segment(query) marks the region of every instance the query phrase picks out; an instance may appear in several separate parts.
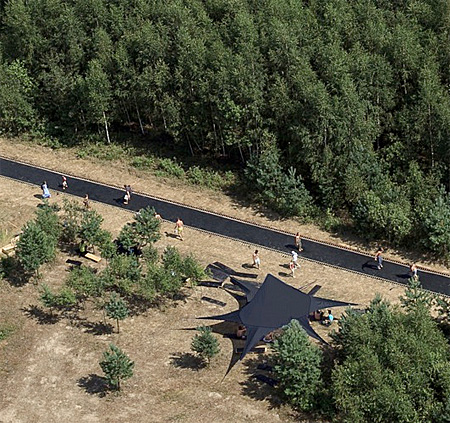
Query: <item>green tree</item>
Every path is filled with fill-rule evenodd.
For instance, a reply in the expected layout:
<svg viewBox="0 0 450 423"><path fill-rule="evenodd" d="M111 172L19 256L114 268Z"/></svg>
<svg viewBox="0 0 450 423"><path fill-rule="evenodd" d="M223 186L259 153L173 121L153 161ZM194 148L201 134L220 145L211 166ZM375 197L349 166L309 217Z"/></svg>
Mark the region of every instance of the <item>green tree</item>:
<svg viewBox="0 0 450 423"><path fill-rule="evenodd" d="M316 346L312 345L308 336L297 320L292 320L288 325L284 327L282 335L276 339L273 345L275 351L274 356L275 364L274 371L279 381L279 388L289 403L299 410L308 411L312 410L316 406L318 399L322 392L323 383L321 377L321 369L322 353Z"/></svg>
<svg viewBox="0 0 450 423"><path fill-rule="evenodd" d="M96 297L101 295L102 291L102 287L100 279L96 273L95 270L90 267L86 266L80 266L78 267L74 267L70 272L66 283L68 287L72 289L75 293L79 299L84 300L92 296Z"/></svg>
<svg viewBox="0 0 450 423"><path fill-rule="evenodd" d="M371 422L375 418L379 421L413 422L438 421L446 405L450 390L450 350L446 340L427 310L420 307L411 312L403 313L378 297L373 300L366 313L362 315L350 311L339 321L340 331L333 335L337 354L335 367L332 372L332 384L330 388L338 411L343 421L354 422Z"/></svg>
<svg viewBox="0 0 450 423"><path fill-rule="evenodd" d="M37 209L36 214L36 223L41 230L49 235L54 242L56 247L61 235L61 226L57 212L57 210L48 203L48 200L44 200L43 204Z"/></svg>
<svg viewBox="0 0 450 423"><path fill-rule="evenodd" d="M200 332L195 335L192 341L191 346L192 351L196 352L208 366L210 364L210 360L220 352L220 347L217 339L212 334L211 328L203 326L196 328Z"/></svg>
<svg viewBox="0 0 450 423"><path fill-rule="evenodd" d="M107 316L111 318L116 320L117 325L118 333L120 333L119 320L124 320L129 314L129 310L124 300L119 296L115 293L113 293L108 301L105 305L105 309Z"/></svg>
<svg viewBox="0 0 450 423"><path fill-rule="evenodd" d="M103 221L103 217L99 213L94 210L89 210L82 213L82 218L80 223L79 232L79 236L82 242L84 242L90 246L97 246L101 245L105 238L104 231L100 228Z"/></svg>
<svg viewBox="0 0 450 423"><path fill-rule="evenodd" d="M61 219L62 223L62 240L70 244L74 244L77 242L80 230L81 223L83 215L83 210L78 201L70 200L63 198L63 211Z"/></svg>
<svg viewBox="0 0 450 423"><path fill-rule="evenodd" d="M17 60L9 64L3 62L2 56L0 50L0 133L19 134L32 129L37 125L37 114L34 108L32 95L33 87L33 83L24 64L21 61Z"/></svg>
<svg viewBox="0 0 450 423"><path fill-rule="evenodd" d="M138 285L141 278L141 268L136 257L132 256L122 255L119 254L111 258L106 269L102 272L101 279L104 286L118 291L125 295L132 293L134 288Z"/></svg>
<svg viewBox="0 0 450 423"><path fill-rule="evenodd" d="M408 312L412 312L420 308L430 311L433 303L434 297L428 292L422 289L422 287L419 278L410 278L408 281L408 286L405 292L405 295L400 297L401 304Z"/></svg>
<svg viewBox="0 0 450 423"><path fill-rule="evenodd" d="M109 350L103 353L103 360L99 364L105 374L107 381L114 389L121 390L121 382L133 376L134 363L123 351L113 344L109 344Z"/></svg>
<svg viewBox="0 0 450 423"><path fill-rule="evenodd" d="M22 230L22 235L17 243L16 252L16 256L26 272L33 272L39 277L39 269L42 264L51 260L55 254L55 244L54 240L51 236L41 229L37 223L33 221L29 221Z"/></svg>

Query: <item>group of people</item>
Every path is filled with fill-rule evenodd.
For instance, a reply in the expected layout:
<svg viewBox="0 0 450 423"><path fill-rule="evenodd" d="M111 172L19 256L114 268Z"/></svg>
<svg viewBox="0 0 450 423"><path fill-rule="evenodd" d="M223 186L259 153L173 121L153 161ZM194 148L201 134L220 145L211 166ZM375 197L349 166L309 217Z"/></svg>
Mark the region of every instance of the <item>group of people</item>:
<svg viewBox="0 0 450 423"><path fill-rule="evenodd" d="M380 270L383 268L383 260L384 262L383 255L382 255L384 251L382 247L379 247L376 252L374 259L376 261L377 265L377 269ZM409 273L411 277L415 280L419 279L418 278L418 268L416 264L417 263L412 263L409 267Z"/></svg>
<svg viewBox="0 0 450 423"><path fill-rule="evenodd" d="M309 319L313 321L317 321L324 325L329 326L334 321L334 317L331 310L327 310L327 315L324 314L326 313L322 310L317 310L310 314Z"/></svg>
<svg viewBox="0 0 450 423"><path fill-rule="evenodd" d="M301 267L298 261L298 252L303 252L301 236L299 232L297 232L294 239L295 243L296 250L291 251L291 259L289 265L290 273L293 278L295 278L295 270ZM252 256L252 266L257 269L260 269L261 262L259 254L259 250L255 250Z"/></svg>

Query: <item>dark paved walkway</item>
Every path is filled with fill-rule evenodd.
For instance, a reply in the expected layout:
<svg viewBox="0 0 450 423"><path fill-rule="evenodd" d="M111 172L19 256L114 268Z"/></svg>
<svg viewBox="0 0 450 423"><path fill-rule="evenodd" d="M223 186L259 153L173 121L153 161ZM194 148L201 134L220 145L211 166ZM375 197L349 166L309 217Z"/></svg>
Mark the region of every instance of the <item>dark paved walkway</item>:
<svg viewBox="0 0 450 423"><path fill-rule="evenodd" d="M288 254L293 248L293 235L287 234L198 210L166 201L135 193L130 204L126 206L122 204L123 190L73 177L69 177L68 182L69 186L68 193L81 197L88 193L90 199L114 206L136 211L146 206L153 206L164 219L174 221L179 217L184 221L185 225L277 250ZM299 256L315 261L339 267L366 275L375 276L406 285L409 277L407 267L394 263L385 261L383 270L378 271L372 257L310 240L302 240L304 250ZM61 185L61 174L0 158L0 175L38 185L46 180L51 191L62 191ZM419 271L420 278L422 285L425 289L450 296L450 278L444 275L423 271ZM150 186L147 191L152 191Z"/></svg>

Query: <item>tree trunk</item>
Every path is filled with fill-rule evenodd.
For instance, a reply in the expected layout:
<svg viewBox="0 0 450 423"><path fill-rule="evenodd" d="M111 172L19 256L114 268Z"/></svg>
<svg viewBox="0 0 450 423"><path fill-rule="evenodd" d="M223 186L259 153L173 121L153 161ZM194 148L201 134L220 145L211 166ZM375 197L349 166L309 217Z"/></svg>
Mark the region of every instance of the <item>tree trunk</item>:
<svg viewBox="0 0 450 423"><path fill-rule="evenodd" d="M106 119L106 115L104 111L103 110L103 115L105 126L106 135L108 144L110 144L110 137L108 128L108 124Z"/></svg>
<svg viewBox="0 0 450 423"><path fill-rule="evenodd" d="M136 97L134 97L135 105L138 118L141 132L142 135L144 135L144 130L138 107L136 99Z"/></svg>

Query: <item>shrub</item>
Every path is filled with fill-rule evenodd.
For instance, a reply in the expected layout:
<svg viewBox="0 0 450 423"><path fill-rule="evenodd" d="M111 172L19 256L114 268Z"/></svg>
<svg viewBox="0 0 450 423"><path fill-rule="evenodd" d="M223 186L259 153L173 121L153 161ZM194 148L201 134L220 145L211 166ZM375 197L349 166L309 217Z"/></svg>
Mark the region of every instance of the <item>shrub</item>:
<svg viewBox="0 0 450 423"><path fill-rule="evenodd" d="M90 143L85 146L78 149L77 153L77 157L83 159L87 157L91 157L106 161L120 160L123 156L127 154L126 148L122 145L113 143L108 144L98 143Z"/></svg>
<svg viewBox="0 0 450 423"><path fill-rule="evenodd" d="M121 382L133 376L134 362L123 352L119 348L113 344L110 344L109 351L105 351L103 354L103 360L99 364L103 371L110 386L120 391L121 389Z"/></svg>
<svg viewBox="0 0 450 423"><path fill-rule="evenodd" d="M74 267L71 271L68 278L67 282L67 286L73 290L79 299L85 299L91 296L100 296L102 290L100 281L98 276L95 271L91 268L87 266L81 266L79 267Z"/></svg>
<svg viewBox="0 0 450 423"><path fill-rule="evenodd" d="M191 346L192 351L196 352L206 363L206 365L209 365L211 359L220 352L220 347L217 339L212 334L211 328L203 326L196 328L200 333L195 335L192 341Z"/></svg>
<svg viewBox="0 0 450 423"><path fill-rule="evenodd" d="M108 266L101 275L101 279L104 286L114 289L124 294L128 294L132 293L134 284L138 285L141 277L141 268L135 256L119 255L115 255L110 261Z"/></svg>
<svg viewBox="0 0 450 423"><path fill-rule="evenodd" d="M131 166L135 167L135 168L143 170L147 170L153 168L155 164L155 160L153 157L141 156L137 156L132 159Z"/></svg>
<svg viewBox="0 0 450 423"><path fill-rule="evenodd" d="M177 177L175 178L181 179L185 177L185 172L183 168L177 163L175 159L165 158L159 160L157 168L165 174L172 177Z"/></svg>
<svg viewBox="0 0 450 423"><path fill-rule="evenodd" d="M412 227L410 216L410 206L406 199L399 197L396 201L391 201L383 199L372 191L369 190L363 193L357 201L352 213L358 229L361 234L369 238L385 238L397 244L401 242L410 232Z"/></svg>

